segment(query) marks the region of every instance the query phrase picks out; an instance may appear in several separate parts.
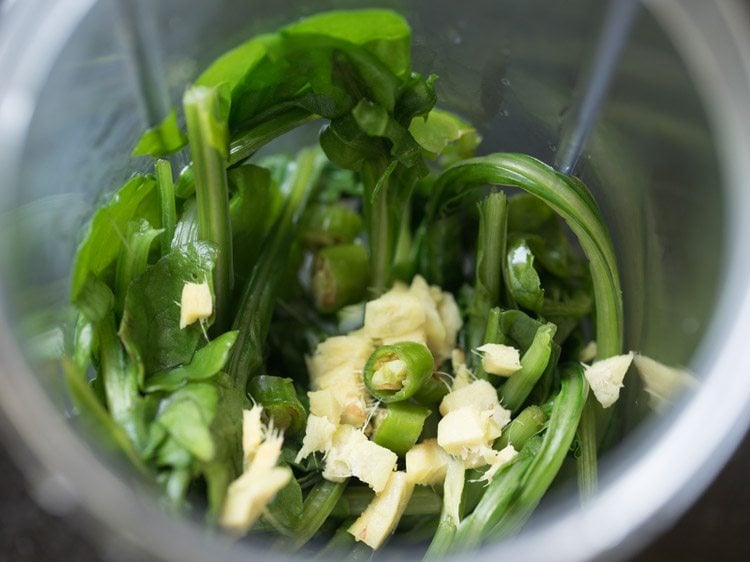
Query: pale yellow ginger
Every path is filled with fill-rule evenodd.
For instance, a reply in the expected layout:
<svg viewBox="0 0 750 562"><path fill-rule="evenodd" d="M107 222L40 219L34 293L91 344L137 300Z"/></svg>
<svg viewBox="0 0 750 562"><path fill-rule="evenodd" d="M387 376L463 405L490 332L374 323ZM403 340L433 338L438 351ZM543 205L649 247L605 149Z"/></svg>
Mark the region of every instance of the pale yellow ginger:
<svg viewBox="0 0 750 562"><path fill-rule="evenodd" d="M321 377L335 371L352 371L361 370L369 357L374 350L374 346L370 338L360 335L349 334L349 335L331 337L320 343L312 356L308 357L307 364L310 377L313 383Z"/></svg>
<svg viewBox="0 0 750 562"><path fill-rule="evenodd" d="M439 446L436 439L428 439L412 447L405 455L406 473L414 484L431 486L441 484L445 478L448 464L450 457L443 448Z"/></svg>
<svg viewBox="0 0 750 562"><path fill-rule="evenodd" d="M591 340L580 350L578 360L583 363L589 363L595 359L598 351L598 347L596 341Z"/></svg>
<svg viewBox="0 0 750 562"><path fill-rule="evenodd" d="M365 510L350 527L348 531L356 540L364 543L373 549L379 548L394 531L402 516L413 492L414 484L405 472L392 472L386 484L370 503Z"/></svg>
<svg viewBox="0 0 750 562"><path fill-rule="evenodd" d="M650 395L649 406L658 411L663 410L668 404L673 395L681 389L697 385L697 381L687 370L668 366L646 356L638 354L634 358L634 363L644 385L644 389Z"/></svg>
<svg viewBox="0 0 750 562"><path fill-rule="evenodd" d="M243 459L246 464L250 462L254 456L263 440L265 428L261 418L263 409L260 405L255 405L249 410L243 410L243 429L242 433Z"/></svg>
<svg viewBox="0 0 750 562"><path fill-rule="evenodd" d="M472 405L476 406L480 409L492 409L499 403L496 389L487 380L476 380L470 384L461 388L453 390L444 397L439 407L440 414L445 415L451 411L465 406Z"/></svg>
<svg viewBox="0 0 750 562"><path fill-rule="evenodd" d="M307 423L302 445L294 461L298 463L314 452L320 452L324 453L333 447L333 438L338 426L330 421L327 417L314 415L310 414L307 419Z"/></svg>
<svg viewBox="0 0 750 562"><path fill-rule="evenodd" d="M330 388L322 390L308 392L310 414L316 416L326 417L332 424L338 424L341 418L343 407L336 395L336 392Z"/></svg>
<svg viewBox="0 0 750 562"><path fill-rule="evenodd" d="M498 451L486 446L471 451L471 453L464 462L465 468L477 468L488 465L488 468L479 479L479 481L490 481L499 470L514 459L518 453L511 444Z"/></svg>
<svg viewBox="0 0 750 562"><path fill-rule="evenodd" d="M367 360L375 348L369 337L351 334L344 336L337 336L329 338L318 345L314 354L306 359L312 386L316 389L333 391L341 408L340 419L333 423L343 422L360 427L366 419L369 406L369 396L364 385L362 371ZM329 413L334 414L332 409Z"/></svg>
<svg viewBox="0 0 750 562"><path fill-rule="evenodd" d="M204 320L210 318L213 313L213 299L210 288L207 282L199 283L188 282L183 285L180 304L180 317L179 328L183 329L197 321Z"/></svg>
<svg viewBox="0 0 750 562"><path fill-rule="evenodd" d="M473 374L467 366L464 352L459 349L454 349L452 352L451 359L454 376L453 382L451 388L454 392L469 385L476 380Z"/></svg>
<svg viewBox="0 0 750 562"><path fill-rule="evenodd" d="M435 293L421 276L415 276L409 289L409 293L419 299L425 313L424 332L426 336L426 344L431 351L437 358L441 359L450 354L453 346L448 344L446 329L440 316L435 298ZM440 292L437 290L437 296L440 297ZM449 345L446 351L446 345Z"/></svg>
<svg viewBox="0 0 750 562"><path fill-rule="evenodd" d="M245 459L244 473L229 485L219 519L220 525L229 532L237 536L244 535L261 515L268 504L275 496L293 477L290 468L277 466L283 443L283 434L264 427L260 419L261 407L255 406L252 410L243 412L243 452ZM259 443L257 438L259 426L262 439Z"/></svg>
<svg viewBox="0 0 750 562"><path fill-rule="evenodd" d="M423 305L419 298L409 293L398 291L390 291L377 299L367 302L365 309L365 318L363 332L368 336L374 339L400 338L404 335L416 332L424 333L424 327L426 315Z"/></svg>
<svg viewBox="0 0 750 562"><path fill-rule="evenodd" d="M437 443L447 452L457 456L465 455L468 449L482 446L487 441L486 434L486 421L482 415L482 410L472 405L449 411L438 423Z"/></svg>
<svg viewBox="0 0 750 562"><path fill-rule="evenodd" d="M631 352L627 354L610 357L604 360L596 361L590 366L584 364L584 375L596 398L605 409L611 406L619 399L620 390L623 386L622 382L633 359L634 353Z"/></svg>
<svg viewBox="0 0 750 562"><path fill-rule="evenodd" d="M475 467L491 463L482 461L487 455L483 453L502 433L502 429L510 420L510 412L499 404L496 390L488 381L478 380L450 392L442 400L439 409L443 417L438 424L437 442L445 451L462 459L468 466Z"/></svg>
<svg viewBox="0 0 750 562"><path fill-rule="evenodd" d="M352 476L367 484L377 493L384 489L391 472L395 470L398 457L395 453L386 448L369 441L362 431L348 425L341 425L335 431L331 445L326 454L326 464L323 474L324 478L331 481L341 481Z"/></svg>
<svg viewBox="0 0 750 562"><path fill-rule="evenodd" d="M481 360L483 369L488 373L500 376L507 377L521 369L520 355L519 350L513 347L502 344L487 343L477 348L483 358Z"/></svg>

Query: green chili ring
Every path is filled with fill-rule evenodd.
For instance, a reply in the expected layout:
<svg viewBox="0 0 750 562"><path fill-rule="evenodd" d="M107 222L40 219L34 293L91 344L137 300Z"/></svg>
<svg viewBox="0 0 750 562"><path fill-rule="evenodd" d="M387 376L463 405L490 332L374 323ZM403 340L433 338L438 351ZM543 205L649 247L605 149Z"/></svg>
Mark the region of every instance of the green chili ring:
<svg viewBox="0 0 750 562"><path fill-rule="evenodd" d="M364 383L371 394L377 399L385 403L391 403L406 400L415 395L433 373L434 361L431 353L425 345L414 342L400 342L395 344L380 346L372 353L365 366L364 373Z"/></svg>

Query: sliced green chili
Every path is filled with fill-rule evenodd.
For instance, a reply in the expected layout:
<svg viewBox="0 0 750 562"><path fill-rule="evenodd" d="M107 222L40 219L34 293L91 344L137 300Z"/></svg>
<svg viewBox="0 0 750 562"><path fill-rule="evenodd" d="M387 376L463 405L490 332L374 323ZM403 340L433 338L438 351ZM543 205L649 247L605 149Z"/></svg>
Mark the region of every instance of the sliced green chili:
<svg viewBox="0 0 750 562"><path fill-rule="evenodd" d="M306 420L305 410L298 398L292 379L265 375L258 375L250 380L248 384L248 390L253 399L263 406L264 410L273 421L273 426L282 429L293 435L301 433L304 429Z"/></svg>
<svg viewBox="0 0 750 562"><path fill-rule="evenodd" d="M323 248L316 255L311 283L311 290L316 308L323 313L332 313L347 305L357 303L365 297L369 280L368 255L364 246L357 244L346 244Z"/></svg>
<svg viewBox="0 0 750 562"><path fill-rule="evenodd" d="M434 361L431 353L425 345L414 342L400 342L395 344L381 346L374 351L366 363L364 371L364 381L367 388L374 397L386 403L396 402L408 399L415 395L431 375L434 367Z"/></svg>
<svg viewBox="0 0 750 562"><path fill-rule="evenodd" d="M333 204L329 205L317 204L310 207L307 212L301 228L300 235L306 247L313 250L323 247L339 244L350 244L362 230L363 223L359 214L344 204Z"/></svg>
<svg viewBox="0 0 750 562"><path fill-rule="evenodd" d="M372 437L372 441L402 456L415 445L422 431L426 418L431 414L431 410L422 406L401 401L389 404L376 419L374 431Z"/></svg>

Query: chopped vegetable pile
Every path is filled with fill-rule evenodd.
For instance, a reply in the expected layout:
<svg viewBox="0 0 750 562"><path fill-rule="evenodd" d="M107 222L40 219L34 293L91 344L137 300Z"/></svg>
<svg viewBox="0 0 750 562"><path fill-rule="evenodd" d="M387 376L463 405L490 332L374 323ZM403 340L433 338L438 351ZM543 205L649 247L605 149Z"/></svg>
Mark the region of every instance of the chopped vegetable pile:
<svg viewBox="0 0 750 562"><path fill-rule="evenodd" d="M461 117L437 108L436 77L417 74L410 68L411 29L399 14L382 10L324 12L248 41L215 61L184 93L184 133L176 110L140 138L133 156L155 157L154 174L137 174L94 214L75 257L70 296L79 312L73 349L64 362L69 390L79 413L163 491L163 504L179 513L200 514L231 536L264 536L286 551L305 547L368 557L388 541L423 545L430 559L462 551L519 531L565 464L576 468L584 494L595 488L598 447L614 432L610 419L634 354L622 354L622 302L615 255L596 203L584 185L525 154L476 155L481 135ZM281 135L313 121L320 121L319 144L291 155L259 150ZM168 157L188 146L191 163L176 176ZM646 384L657 395L674 371Z"/></svg>

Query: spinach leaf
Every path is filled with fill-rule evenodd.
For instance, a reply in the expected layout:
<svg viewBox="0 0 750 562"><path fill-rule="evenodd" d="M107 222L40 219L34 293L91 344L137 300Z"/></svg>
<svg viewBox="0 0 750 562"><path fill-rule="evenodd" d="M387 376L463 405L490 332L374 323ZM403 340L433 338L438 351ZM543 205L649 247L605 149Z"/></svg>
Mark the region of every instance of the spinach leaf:
<svg viewBox="0 0 750 562"><path fill-rule="evenodd" d="M272 178L269 170L255 165L245 165L229 170L228 175L229 184L234 193L229 202L233 241L234 267L235 275L238 280L247 280L260 251L262 241L270 230L281 209L283 201L278 184Z"/></svg>
<svg viewBox="0 0 750 562"><path fill-rule="evenodd" d="M105 272L122 252L127 224L134 220L145 219L157 229L160 225L160 213L159 198L155 180L152 176L140 175L134 177L121 187L111 201L98 209L91 219L84 237L77 250L74 261L71 285L71 299L74 303L78 302L87 279L91 276L102 278Z"/></svg>
<svg viewBox="0 0 750 562"><path fill-rule="evenodd" d="M237 331L230 331L222 335L196 351L190 363L173 369L155 374L146 378L144 392L167 391L174 391L188 383L211 378L224 368L237 337Z"/></svg>
<svg viewBox="0 0 750 562"><path fill-rule="evenodd" d="M155 238L162 234L164 230L152 228L148 221L144 219L138 222L130 222L127 226L126 243L123 251L118 258L116 267L115 284L115 291L117 302L117 311L121 312L128 287L133 280L146 270L152 243Z"/></svg>
<svg viewBox="0 0 750 562"><path fill-rule="evenodd" d="M481 141L481 137L473 126L452 113L435 108L423 119L414 119L409 126L409 131L415 139L432 159L439 159L442 165L447 166L460 160L474 155L474 151Z"/></svg>
<svg viewBox="0 0 750 562"><path fill-rule="evenodd" d="M158 414L156 420L169 434L177 443L199 460L210 461L215 457L215 443L210 431L210 425L216 413L218 400L218 393L216 387L210 384L202 383L191 383L173 393L163 401Z"/></svg>
<svg viewBox="0 0 750 562"><path fill-rule="evenodd" d="M201 335L201 327L196 323L183 329L179 327L182 287L187 282L202 282L210 279L215 257L215 249L204 243L194 243L182 249L174 249L131 283L127 291L119 334L142 383L146 374L153 374L191 361Z"/></svg>
<svg viewBox="0 0 750 562"><path fill-rule="evenodd" d="M184 147L187 143L187 137L180 128L177 119L177 113L174 107L162 122L144 132L134 148L131 155L135 157L149 155L157 158L161 158L178 151Z"/></svg>

